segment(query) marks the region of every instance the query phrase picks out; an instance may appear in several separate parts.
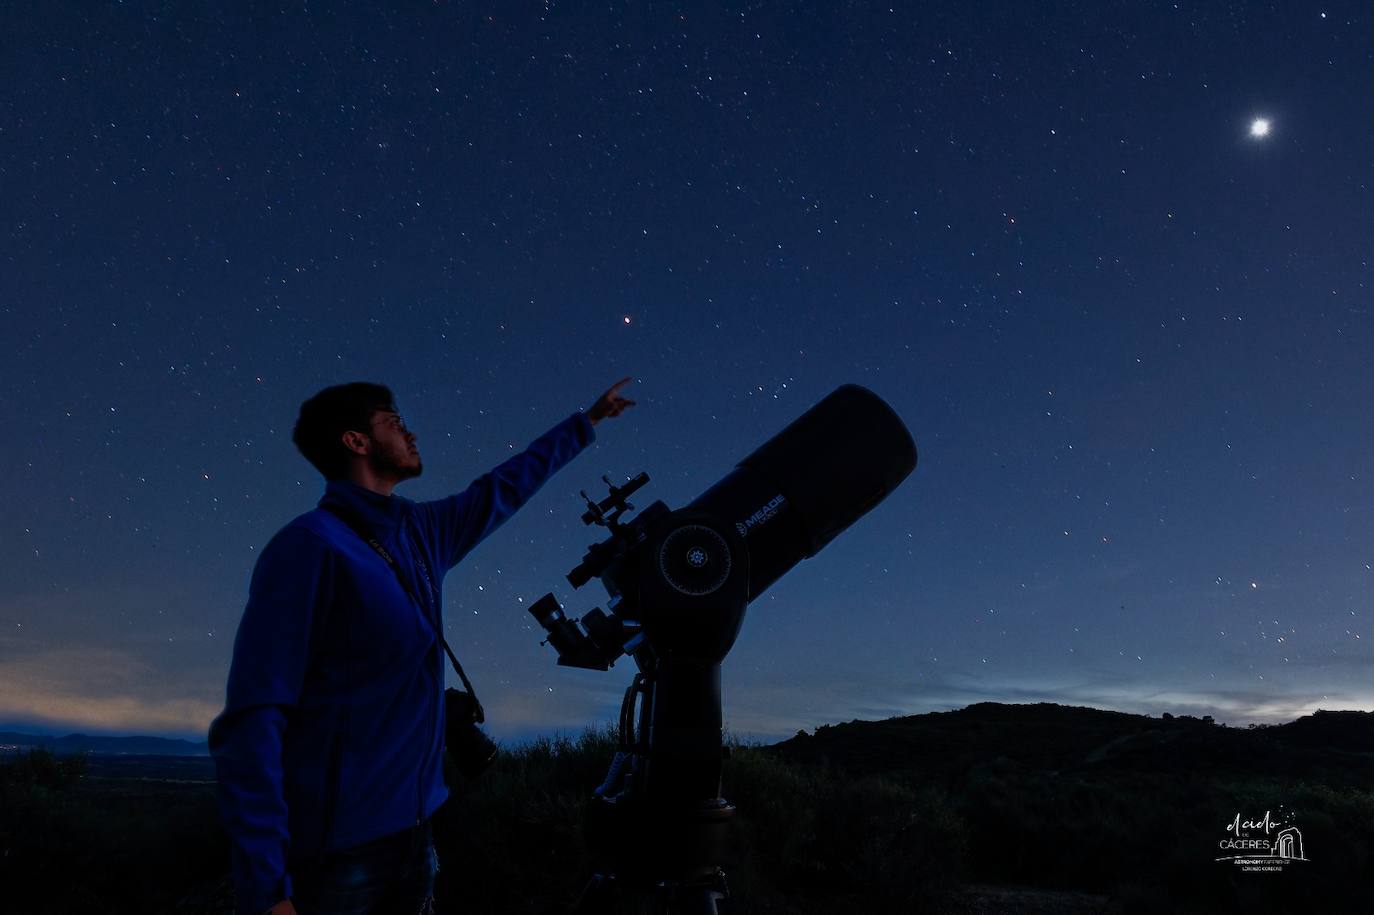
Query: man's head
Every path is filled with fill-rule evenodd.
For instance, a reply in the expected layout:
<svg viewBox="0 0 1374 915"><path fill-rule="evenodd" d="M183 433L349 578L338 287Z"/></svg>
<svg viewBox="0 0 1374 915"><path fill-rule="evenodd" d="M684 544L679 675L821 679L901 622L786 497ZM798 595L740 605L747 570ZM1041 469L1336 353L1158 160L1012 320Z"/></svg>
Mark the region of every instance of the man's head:
<svg viewBox="0 0 1374 915"><path fill-rule="evenodd" d="M386 386L365 382L356 382L326 388L302 404L293 433L293 441L302 454L327 480L350 479L367 485L374 482L389 494L391 487L404 480L420 476L423 470L414 436L405 425L395 405L392 393Z"/></svg>

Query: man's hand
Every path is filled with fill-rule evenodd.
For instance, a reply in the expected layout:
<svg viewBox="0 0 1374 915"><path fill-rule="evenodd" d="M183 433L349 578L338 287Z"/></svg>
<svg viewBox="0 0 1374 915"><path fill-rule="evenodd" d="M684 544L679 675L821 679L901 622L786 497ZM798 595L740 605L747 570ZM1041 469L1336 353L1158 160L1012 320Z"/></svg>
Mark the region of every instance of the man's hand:
<svg viewBox="0 0 1374 915"><path fill-rule="evenodd" d="M618 394L619 389L633 379L627 376L616 383L607 391L588 409L587 414L592 425L596 425L602 418L618 416L626 407L635 405L635 401L625 399Z"/></svg>
<svg viewBox="0 0 1374 915"><path fill-rule="evenodd" d="M296 911L293 904L289 898L280 902L270 908L264 915L297 915Z"/></svg>

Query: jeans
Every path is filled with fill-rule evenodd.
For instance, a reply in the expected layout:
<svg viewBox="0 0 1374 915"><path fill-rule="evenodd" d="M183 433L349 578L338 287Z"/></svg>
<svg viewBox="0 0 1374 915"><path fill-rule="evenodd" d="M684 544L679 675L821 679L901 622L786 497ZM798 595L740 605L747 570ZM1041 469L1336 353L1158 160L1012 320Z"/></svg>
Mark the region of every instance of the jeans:
<svg viewBox="0 0 1374 915"><path fill-rule="evenodd" d="M434 915L433 889L438 863L433 844L431 824L428 820L422 824L352 848L331 852L318 859L298 865L293 871L293 903L299 915Z"/></svg>

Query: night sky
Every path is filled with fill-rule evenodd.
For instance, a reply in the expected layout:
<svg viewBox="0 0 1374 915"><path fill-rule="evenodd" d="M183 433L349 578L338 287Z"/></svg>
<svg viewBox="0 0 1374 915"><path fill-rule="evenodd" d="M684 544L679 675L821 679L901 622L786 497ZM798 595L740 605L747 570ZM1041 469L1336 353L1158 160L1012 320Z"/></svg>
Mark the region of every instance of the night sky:
<svg viewBox="0 0 1374 915"><path fill-rule="evenodd" d="M722 673L725 722L734 735L766 740L827 723L954 709L977 701L1056 702L1145 713L1208 714L1229 724L1287 720L1317 709L1374 708L1371 240L1374 236L1374 22L1363 3L1093 3L410 4L206 5L133 3L7 4L0 14L0 283L5 481L0 491L0 723L35 728L203 737L222 704L233 639L258 551L292 517L316 507L324 482L289 441L299 404L324 386L362 379L390 385L423 453L425 473L397 490L417 502L455 493L628 374L635 407L596 426L597 441L446 577L446 631L482 696L495 737L570 733L614 718L633 663L603 673L560 668L525 607L550 590L574 617L606 602L598 582L574 591L563 577L604 532L582 525L580 492L645 471L652 482L631 501L681 507L839 384L859 383L889 402L914 434L921 463L888 499L756 601Z"/></svg>

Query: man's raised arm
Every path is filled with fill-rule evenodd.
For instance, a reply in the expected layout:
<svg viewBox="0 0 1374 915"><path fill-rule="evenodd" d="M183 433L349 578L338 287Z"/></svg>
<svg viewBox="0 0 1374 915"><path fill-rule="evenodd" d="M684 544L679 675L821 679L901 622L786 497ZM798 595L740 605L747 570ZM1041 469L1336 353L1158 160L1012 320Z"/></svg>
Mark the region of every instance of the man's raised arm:
<svg viewBox="0 0 1374 915"><path fill-rule="evenodd" d="M605 418L617 416L635 402L621 396L618 390L632 379L626 376L602 394L586 411L579 411L561 422L530 444L525 450L476 480L463 492L440 500L418 504L434 526L445 570L451 568L522 506L556 472L595 440L593 426Z"/></svg>

